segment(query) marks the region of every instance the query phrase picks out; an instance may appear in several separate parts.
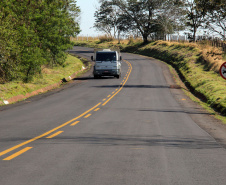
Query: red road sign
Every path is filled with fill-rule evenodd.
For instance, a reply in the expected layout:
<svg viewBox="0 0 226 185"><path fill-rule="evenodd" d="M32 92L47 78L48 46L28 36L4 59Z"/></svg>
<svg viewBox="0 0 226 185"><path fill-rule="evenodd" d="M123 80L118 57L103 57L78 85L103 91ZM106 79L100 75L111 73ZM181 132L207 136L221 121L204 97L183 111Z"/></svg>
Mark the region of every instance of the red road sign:
<svg viewBox="0 0 226 185"><path fill-rule="evenodd" d="M220 74L226 81L226 62L222 64L220 68Z"/></svg>

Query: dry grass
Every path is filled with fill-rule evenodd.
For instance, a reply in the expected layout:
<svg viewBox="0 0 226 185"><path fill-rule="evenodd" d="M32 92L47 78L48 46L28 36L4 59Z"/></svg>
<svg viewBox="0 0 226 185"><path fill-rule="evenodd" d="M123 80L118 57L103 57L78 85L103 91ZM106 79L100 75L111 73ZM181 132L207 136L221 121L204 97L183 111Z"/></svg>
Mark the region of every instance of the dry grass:
<svg viewBox="0 0 226 185"><path fill-rule="evenodd" d="M89 37L85 36L77 36L79 37L74 38L76 37L72 37L69 39L73 42L78 41L99 41L99 38L97 37L93 37L87 36Z"/></svg>
<svg viewBox="0 0 226 185"><path fill-rule="evenodd" d="M224 53L220 50L218 48L208 47L202 50L202 55L204 59L207 64L207 66L209 66L208 70L211 70L218 73L221 65L225 62L223 56Z"/></svg>
<svg viewBox="0 0 226 185"><path fill-rule="evenodd" d="M161 45L171 46L174 45L182 46L191 48L192 49L196 49L200 50L202 57L202 63L205 67L205 69L209 71L213 71L217 73L219 73L220 66L226 61L225 53L223 52L221 48L214 47L206 43L207 44L192 43L186 42L182 43L165 41L158 41L158 44Z"/></svg>

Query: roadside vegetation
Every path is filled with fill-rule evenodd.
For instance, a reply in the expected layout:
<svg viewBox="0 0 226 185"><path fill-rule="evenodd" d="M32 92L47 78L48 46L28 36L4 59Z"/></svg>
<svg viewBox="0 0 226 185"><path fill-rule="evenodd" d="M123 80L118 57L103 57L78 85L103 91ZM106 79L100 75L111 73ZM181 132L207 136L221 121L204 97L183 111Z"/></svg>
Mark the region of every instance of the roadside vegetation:
<svg viewBox="0 0 226 185"><path fill-rule="evenodd" d="M74 41L75 45L100 48L118 47L121 51L126 52L134 53L156 58L161 60L169 64L174 67L185 84L193 94L197 96L201 101L205 102L208 107L210 107L221 114L222 116L226 116L226 82L219 74L219 69L221 64L225 62L225 53L221 49L210 46L205 43L198 44L194 43L184 43L161 41L154 41L144 44L142 40L136 40L131 39L127 40L124 40L119 44L117 40L113 40L109 42L105 41L96 40L92 41Z"/></svg>
<svg viewBox="0 0 226 185"><path fill-rule="evenodd" d="M74 45L69 38L76 36L80 31L78 20L80 13L80 8L76 5L77 1L75 0L40 1L28 0L19 1L11 0L1 0L0 7L0 106L3 101L18 95L23 95L54 84L71 75L80 70L84 64L82 61L70 55L68 55L66 51Z"/></svg>
<svg viewBox="0 0 226 185"><path fill-rule="evenodd" d="M76 76L82 75L80 74L84 72L82 67L86 67L88 71L90 66L86 66L87 64L87 60L82 58L80 59L74 56L70 55L68 55L66 60L63 66L55 66L51 68L47 66L43 65L41 69L42 72L33 77L33 81L26 83L20 80L15 80L4 84L0 84L0 105L3 100L8 100L8 99L18 95L25 95L32 92L54 84L59 82L64 79L77 72ZM86 65L83 64L85 63Z"/></svg>
<svg viewBox="0 0 226 185"><path fill-rule="evenodd" d="M18 1L12 0L1 0L0 7L0 83L6 83L15 80L21 80L26 83L32 81L34 76L42 72L41 67L46 66L52 67L59 66L63 66L66 59L66 55L65 51L72 46L70 39L71 36L76 36L80 31L80 29L77 21L80 11L79 7L76 6L76 0L39 1L29 0Z"/></svg>

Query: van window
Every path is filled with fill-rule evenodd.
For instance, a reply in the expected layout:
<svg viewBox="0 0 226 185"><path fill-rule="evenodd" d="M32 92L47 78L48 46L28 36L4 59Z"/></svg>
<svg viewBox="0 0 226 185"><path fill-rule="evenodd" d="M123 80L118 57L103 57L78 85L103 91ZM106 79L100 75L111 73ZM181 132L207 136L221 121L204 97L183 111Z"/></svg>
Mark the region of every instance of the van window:
<svg viewBox="0 0 226 185"><path fill-rule="evenodd" d="M96 61L116 61L116 53L110 52L98 52L96 56Z"/></svg>

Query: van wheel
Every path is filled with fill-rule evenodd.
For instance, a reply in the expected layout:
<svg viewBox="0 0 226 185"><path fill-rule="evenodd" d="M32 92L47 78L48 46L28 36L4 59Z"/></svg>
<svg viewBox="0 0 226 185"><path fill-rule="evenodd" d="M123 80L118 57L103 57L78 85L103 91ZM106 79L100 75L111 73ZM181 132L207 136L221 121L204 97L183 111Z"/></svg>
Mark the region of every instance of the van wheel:
<svg viewBox="0 0 226 185"><path fill-rule="evenodd" d="M98 79L99 77L100 76L94 75L94 79Z"/></svg>
<svg viewBox="0 0 226 185"><path fill-rule="evenodd" d="M120 77L120 75L117 75L116 78L119 79Z"/></svg>

